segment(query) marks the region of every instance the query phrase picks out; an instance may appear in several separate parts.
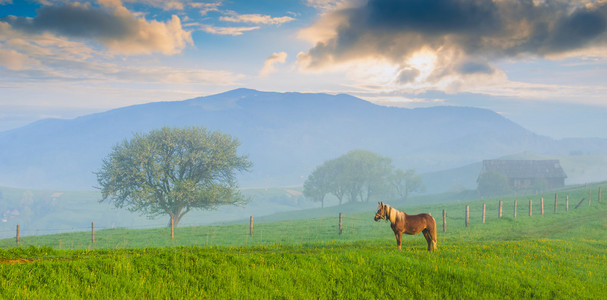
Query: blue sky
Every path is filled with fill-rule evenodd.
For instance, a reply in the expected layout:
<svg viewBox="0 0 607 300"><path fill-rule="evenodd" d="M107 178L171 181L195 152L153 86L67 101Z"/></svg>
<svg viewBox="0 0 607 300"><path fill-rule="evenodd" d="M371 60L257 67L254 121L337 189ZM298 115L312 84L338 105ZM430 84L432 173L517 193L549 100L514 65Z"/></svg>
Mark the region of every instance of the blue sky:
<svg viewBox="0 0 607 300"><path fill-rule="evenodd" d="M441 105L472 106L491 109L537 133L557 138L574 137L607 137L607 0L500 0L488 1L466 0L283 0L279 1L127 0L70 1L54 0L0 0L0 131L15 128L42 118L67 118L129 105L158 101L177 101L243 87L267 91L347 93L378 104L411 108Z"/></svg>

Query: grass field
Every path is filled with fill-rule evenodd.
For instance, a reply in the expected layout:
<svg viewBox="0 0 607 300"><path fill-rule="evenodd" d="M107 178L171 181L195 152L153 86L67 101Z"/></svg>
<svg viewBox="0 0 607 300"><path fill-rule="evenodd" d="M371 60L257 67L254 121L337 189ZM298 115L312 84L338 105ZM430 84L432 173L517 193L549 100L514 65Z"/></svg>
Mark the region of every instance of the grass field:
<svg viewBox="0 0 607 300"><path fill-rule="evenodd" d="M20 247L16 247L14 239L0 240L0 298L34 299L66 297L73 298L274 298L297 299L322 298L373 299L387 297L422 298L552 298L599 299L607 297L607 198L599 203L595 192L590 206L586 201L577 209L573 209L579 200L588 195L588 189L560 191L558 211L554 214L554 194L524 196L456 203L408 206L396 204L398 208L410 213L430 211L442 230L442 209L447 211L447 233L439 230L438 251L429 254L425 249L425 242L422 236L405 236L402 251L396 250L394 237L386 222L372 222L374 211L344 214L343 235L338 234L338 215L291 221L279 221L255 224L254 235L249 237L249 224L177 228L174 241L170 237L170 229L131 230L117 229L97 231L95 244L91 244L91 233L87 232L22 238ZM464 225L464 207L470 205L470 227ZM498 200L503 200L503 218L497 218ZM486 204L486 224L481 221L482 203ZM533 216L528 216L528 201L533 199ZM517 218L512 217L514 199L518 204ZM565 196L570 196L569 211L565 211ZM540 200L543 196L545 214L541 215Z"/></svg>

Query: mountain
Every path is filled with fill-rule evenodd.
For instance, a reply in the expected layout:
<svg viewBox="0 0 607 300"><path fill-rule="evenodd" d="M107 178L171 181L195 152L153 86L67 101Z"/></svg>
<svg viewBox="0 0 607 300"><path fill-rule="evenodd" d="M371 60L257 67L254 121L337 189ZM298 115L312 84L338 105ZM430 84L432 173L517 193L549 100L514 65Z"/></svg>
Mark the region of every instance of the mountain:
<svg viewBox="0 0 607 300"><path fill-rule="evenodd" d="M164 126L178 127L201 126L226 133L238 138L241 143L240 154L248 154L254 165L252 171L239 177L242 187L300 185L314 168L326 160L336 157L354 149L366 149L392 158L396 166L406 169L415 168L419 172L429 172L457 167L483 160L526 151L543 154L586 153L607 151L607 140L597 139L569 140L557 141L531 132L490 110L466 107L437 107L410 109L380 106L349 95L262 92L248 89L238 89L219 94L177 102L158 102L126 107L84 116L69 120L47 119L16 129L0 133L0 185L37 188L92 189L96 184L95 171L99 170L102 159L110 153L113 146L137 132L144 132Z"/></svg>

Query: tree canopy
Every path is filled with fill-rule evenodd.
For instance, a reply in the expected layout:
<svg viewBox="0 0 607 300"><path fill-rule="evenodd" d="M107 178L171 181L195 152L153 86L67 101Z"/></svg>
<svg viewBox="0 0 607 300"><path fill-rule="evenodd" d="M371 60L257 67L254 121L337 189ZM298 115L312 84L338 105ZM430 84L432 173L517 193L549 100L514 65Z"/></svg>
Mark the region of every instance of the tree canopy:
<svg viewBox="0 0 607 300"><path fill-rule="evenodd" d="M184 215L193 209L213 210L222 205L244 204L247 200L239 192L234 172L248 171L252 165L247 156L237 155L238 140L226 134L216 131L209 132L205 128L195 127L183 129L164 127L145 134L135 134L130 140L126 140L115 146L112 152L103 160L102 167L96 174L102 195L102 201L108 200L118 208L126 208L131 211L137 211L150 217L168 214L175 227Z"/></svg>
<svg viewBox="0 0 607 300"><path fill-rule="evenodd" d="M309 175L304 184L304 195L314 201L321 202L324 207L325 195L332 194L339 200L340 206L344 201L353 202L368 202L371 198L380 199L397 197L404 200L409 193L421 190L423 186L420 178L416 175L414 170L402 171L393 167L391 159L366 150L354 150L337 158L327 161L320 165Z"/></svg>

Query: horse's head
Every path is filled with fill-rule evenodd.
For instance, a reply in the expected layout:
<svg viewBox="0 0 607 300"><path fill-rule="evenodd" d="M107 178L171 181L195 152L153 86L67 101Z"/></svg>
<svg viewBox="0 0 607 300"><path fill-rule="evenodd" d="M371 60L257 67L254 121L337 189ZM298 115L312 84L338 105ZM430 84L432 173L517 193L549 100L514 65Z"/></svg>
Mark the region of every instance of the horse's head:
<svg viewBox="0 0 607 300"><path fill-rule="evenodd" d="M387 209L386 205L381 202L378 202L378 209L375 215L374 220L375 221L379 221L377 220L383 219L385 220L387 216Z"/></svg>

